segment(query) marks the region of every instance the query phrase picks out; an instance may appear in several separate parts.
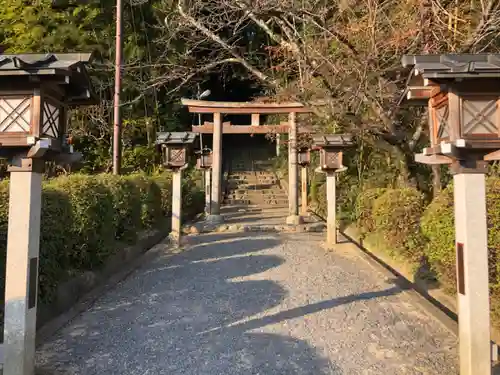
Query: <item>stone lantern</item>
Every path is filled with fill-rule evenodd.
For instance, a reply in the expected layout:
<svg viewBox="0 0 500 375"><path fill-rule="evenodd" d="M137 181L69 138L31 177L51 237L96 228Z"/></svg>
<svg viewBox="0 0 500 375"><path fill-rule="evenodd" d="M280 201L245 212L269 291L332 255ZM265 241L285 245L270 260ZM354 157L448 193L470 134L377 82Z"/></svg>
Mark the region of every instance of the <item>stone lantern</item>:
<svg viewBox="0 0 500 375"><path fill-rule="evenodd" d="M192 147L197 135L191 132L161 132L157 134L157 139L156 144L161 152L161 159L164 166L168 169L177 170L185 167L188 162L188 158L187 153L189 148Z"/></svg>
<svg viewBox="0 0 500 375"><path fill-rule="evenodd" d="M311 162L310 153L310 149L307 147L300 147L298 151L298 164L303 167L307 167L310 163Z"/></svg>
<svg viewBox="0 0 500 375"><path fill-rule="evenodd" d="M212 152L210 148L204 147L203 149L196 152L197 156L197 168L202 170L206 170L211 168L212 164Z"/></svg>
<svg viewBox="0 0 500 375"><path fill-rule="evenodd" d="M171 237L175 245L181 246L181 226L182 204L182 170L186 168L188 164L188 151L193 145L196 139L197 135L191 132L162 132L157 134L156 144L161 153L162 163L166 168L172 170L172 228Z"/></svg>
<svg viewBox="0 0 500 375"><path fill-rule="evenodd" d="M7 249L4 332L4 374L33 374L36 330L41 199L43 170L46 161L71 162L77 159L67 141L66 131L68 110L72 107L97 103L86 67L91 60L91 54L77 53L51 54L0 54L0 157L8 159L10 175L9 219Z"/></svg>
<svg viewBox="0 0 500 375"><path fill-rule="evenodd" d="M313 137L314 146L320 149L320 169L328 173L337 171L343 167L343 150L354 145L352 138L352 135L346 134L338 134L334 135L318 135Z"/></svg>
<svg viewBox="0 0 500 375"><path fill-rule="evenodd" d="M400 104L427 106L430 141L431 145L415 156L416 161L427 164L449 164L454 175L455 219L458 305L460 348L460 375L491 374L490 327L488 285L487 215L485 197L485 175L488 161L500 159L500 109L498 104L500 99L500 54L450 54L446 55L429 55L403 56L402 65L412 69Z"/></svg>
<svg viewBox="0 0 500 375"><path fill-rule="evenodd" d="M343 164L343 152L346 148L354 146L353 137L349 134L337 134L333 135L317 135L313 136L314 149L319 149L320 155L320 170L327 174L327 202L328 206L327 227L327 235L326 246L329 248L334 248L337 242L336 211L336 173L346 169Z"/></svg>

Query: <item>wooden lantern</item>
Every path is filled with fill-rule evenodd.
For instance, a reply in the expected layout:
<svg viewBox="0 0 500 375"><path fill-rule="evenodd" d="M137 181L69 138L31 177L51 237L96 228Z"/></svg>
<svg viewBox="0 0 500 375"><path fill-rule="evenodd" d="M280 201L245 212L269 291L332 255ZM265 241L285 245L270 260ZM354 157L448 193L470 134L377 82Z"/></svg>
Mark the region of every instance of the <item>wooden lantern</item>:
<svg viewBox="0 0 500 375"><path fill-rule="evenodd" d="M311 160L310 159L310 152L309 148L305 147L298 149L298 164L302 166L303 167L305 167L309 165Z"/></svg>
<svg viewBox="0 0 500 375"><path fill-rule="evenodd" d="M197 168L200 169L210 169L212 166L212 153L211 149L205 147L201 150L197 152Z"/></svg>
<svg viewBox="0 0 500 375"><path fill-rule="evenodd" d="M447 164L455 160L477 159L498 160L495 150L500 150L500 108L498 104L500 99L500 55L486 54L471 55L467 54L459 55L428 55L403 57L403 66L413 68L405 92L405 96L401 101L409 104L428 106L428 120L431 145L424 150L423 154L417 155L417 161L432 164Z"/></svg>
<svg viewBox="0 0 500 375"><path fill-rule="evenodd" d="M188 161L187 155L187 151L193 144L196 138L196 134L189 132L162 132L157 134L157 139L156 143L161 151L162 162L165 167L171 169L180 169L187 165Z"/></svg>
<svg viewBox="0 0 500 375"><path fill-rule="evenodd" d="M97 102L90 80L85 67L91 60L91 54L70 53L68 54L49 54L45 55L37 54L0 55L0 156L7 157L28 152L28 157L47 157L52 154L70 151L66 140L67 111L73 106L93 104Z"/></svg>
<svg viewBox="0 0 500 375"><path fill-rule="evenodd" d="M325 172L333 172L342 168L343 168L343 155L342 151L348 147L352 147L354 143L351 135L345 134L338 134L336 135L319 135L313 137L314 146L320 150L320 168Z"/></svg>

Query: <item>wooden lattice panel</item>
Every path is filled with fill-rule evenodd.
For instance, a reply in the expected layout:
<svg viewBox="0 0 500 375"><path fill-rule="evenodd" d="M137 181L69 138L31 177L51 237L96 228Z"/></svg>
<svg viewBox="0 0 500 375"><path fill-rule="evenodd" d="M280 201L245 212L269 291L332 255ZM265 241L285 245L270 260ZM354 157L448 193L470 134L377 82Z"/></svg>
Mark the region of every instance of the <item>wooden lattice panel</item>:
<svg viewBox="0 0 500 375"><path fill-rule="evenodd" d="M42 119L43 123L42 128L42 135L54 138L59 138L59 108L56 107L48 102L44 102L43 109L43 115Z"/></svg>
<svg viewBox="0 0 500 375"><path fill-rule="evenodd" d="M437 135L437 139L445 139L449 138L448 123L449 112L449 108L448 105L445 105L440 107L435 110L438 123Z"/></svg>
<svg viewBox="0 0 500 375"><path fill-rule="evenodd" d="M31 97L26 97L24 98L0 98L0 132L18 132L29 133L31 128Z"/></svg>
<svg viewBox="0 0 500 375"><path fill-rule="evenodd" d="M320 156L322 168L332 169L336 169L341 168L342 164L342 152L330 150L327 150L323 149Z"/></svg>
<svg viewBox="0 0 500 375"><path fill-rule="evenodd" d="M496 113L497 107L496 100L462 100L462 127L464 135L498 135L498 128L496 124Z"/></svg>

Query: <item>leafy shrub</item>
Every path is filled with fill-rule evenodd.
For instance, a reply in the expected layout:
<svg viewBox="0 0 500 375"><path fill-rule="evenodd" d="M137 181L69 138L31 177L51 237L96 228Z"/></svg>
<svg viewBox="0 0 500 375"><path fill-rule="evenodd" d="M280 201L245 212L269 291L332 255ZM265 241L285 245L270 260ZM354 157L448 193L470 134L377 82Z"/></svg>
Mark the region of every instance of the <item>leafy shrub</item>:
<svg viewBox="0 0 500 375"><path fill-rule="evenodd" d="M377 198L384 194L387 189L383 188L373 188L371 189L367 189L361 192L356 201L356 207L355 205L357 221L357 226L363 235L375 231L375 222L373 214L373 206Z"/></svg>
<svg viewBox="0 0 500 375"><path fill-rule="evenodd" d="M455 285L455 246L454 207L453 186L451 183L447 188L442 191L426 208L421 220L421 231L427 242L424 248L424 252L432 268L438 275L439 280L444 284L448 286Z"/></svg>
<svg viewBox="0 0 500 375"><path fill-rule="evenodd" d="M123 153L123 169L130 169L134 171L143 171L150 172L155 167L156 163L157 156L157 152L154 147L151 147L140 145L133 146L135 147L125 149Z"/></svg>
<svg viewBox="0 0 500 375"><path fill-rule="evenodd" d="M171 212L172 190L172 176L171 172L162 172L152 176L154 182L156 183L160 190L161 196L161 207L163 216L169 215Z"/></svg>
<svg viewBox="0 0 500 375"><path fill-rule="evenodd" d="M47 302L51 300L57 287L57 282L65 277L67 270L73 268L71 255L75 246L79 246L77 240L73 235L73 229L72 224L74 223L73 210L69 194L57 188L57 182L53 183L44 183L42 194L42 203L40 237L40 247L39 294L43 302Z"/></svg>
<svg viewBox="0 0 500 375"><path fill-rule="evenodd" d="M113 207L115 212L114 219L114 225L116 229L115 240L122 240L128 243L132 243L136 241L138 228L142 226L141 217L142 206L141 197L141 192L138 186L135 185L132 180L115 175L104 174L98 176L98 181L104 185L111 193L113 200Z"/></svg>
<svg viewBox="0 0 500 375"><path fill-rule="evenodd" d="M376 232L383 233L384 240L389 250L404 256L410 260L419 260L421 256L421 249L420 218L424 209L424 203L423 196L418 190L411 188L402 188L400 189L388 189L374 201L372 209Z"/></svg>
<svg viewBox="0 0 500 375"><path fill-rule="evenodd" d="M143 228L150 229L157 227L163 223L162 204L162 193L160 187L155 183L154 178L147 175L138 173L125 177L139 188L141 196L142 207L140 216Z"/></svg>
<svg viewBox="0 0 500 375"><path fill-rule="evenodd" d="M58 177L51 182L51 186L67 194L72 208L73 218L71 225L67 225L68 234L74 241L73 248L69 255L72 266L76 269L90 269L102 263L104 259L112 253L116 230L116 224L113 197L109 189L93 176L77 174L73 175Z"/></svg>
<svg viewBox="0 0 500 375"><path fill-rule="evenodd" d="M453 186L451 183L441 194L432 201L425 211L421 224L421 229L428 242L425 248L425 252L433 268L438 272L441 282L450 288L454 288L456 283L455 266L456 259L455 246L454 207ZM487 192L487 212L489 260L490 270L489 269L490 282L492 289L492 293L500 293L500 264L499 260L500 250L500 178L488 178L486 186Z"/></svg>
<svg viewBox="0 0 500 375"><path fill-rule="evenodd" d="M183 181L182 191L183 197L183 218L190 218L198 213L203 212L205 204L205 197L204 190L200 186L196 184L195 180L188 178Z"/></svg>

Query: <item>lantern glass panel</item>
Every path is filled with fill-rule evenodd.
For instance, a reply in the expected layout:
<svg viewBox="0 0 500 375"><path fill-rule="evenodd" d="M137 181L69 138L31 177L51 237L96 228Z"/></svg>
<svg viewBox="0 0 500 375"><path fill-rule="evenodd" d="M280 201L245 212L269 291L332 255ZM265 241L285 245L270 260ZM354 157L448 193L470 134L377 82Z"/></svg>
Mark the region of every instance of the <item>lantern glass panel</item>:
<svg viewBox="0 0 500 375"><path fill-rule="evenodd" d="M497 118L497 97L493 98L480 98L476 99L472 98L463 98L461 102L461 127L463 136L471 135L476 136L484 135L491 136L493 135L498 136Z"/></svg>

